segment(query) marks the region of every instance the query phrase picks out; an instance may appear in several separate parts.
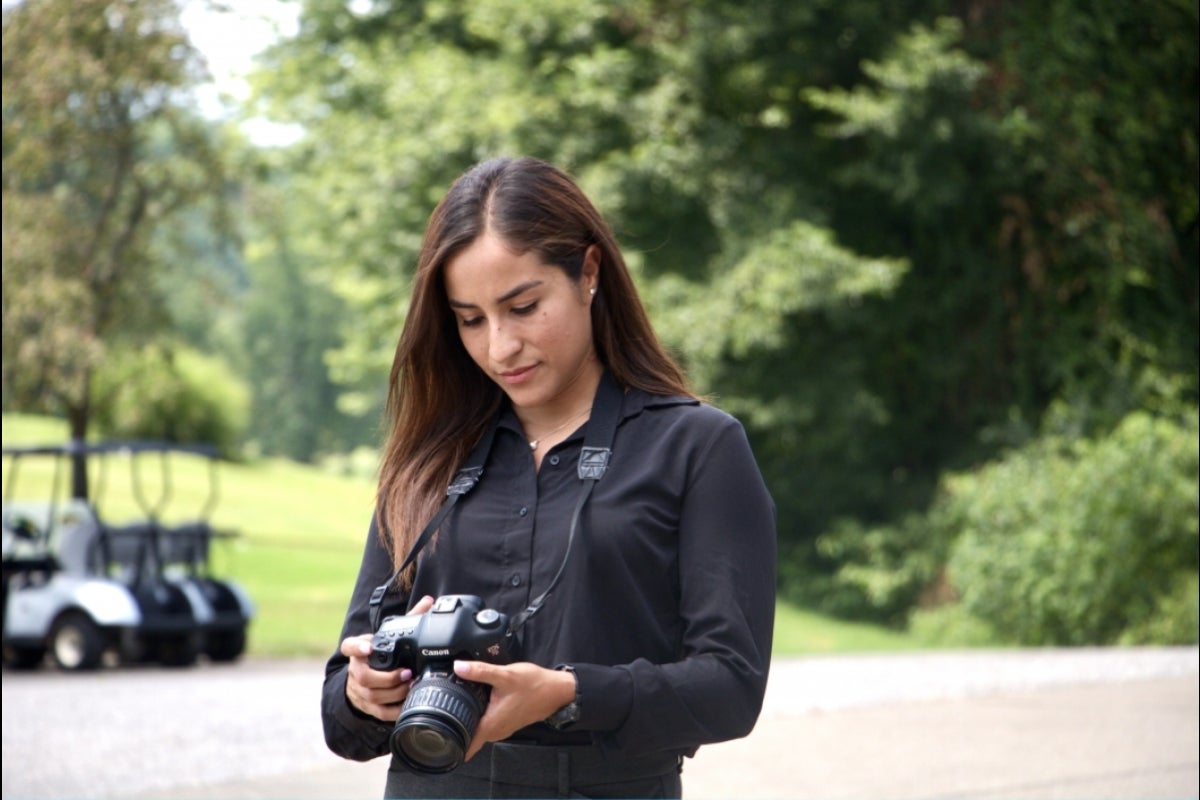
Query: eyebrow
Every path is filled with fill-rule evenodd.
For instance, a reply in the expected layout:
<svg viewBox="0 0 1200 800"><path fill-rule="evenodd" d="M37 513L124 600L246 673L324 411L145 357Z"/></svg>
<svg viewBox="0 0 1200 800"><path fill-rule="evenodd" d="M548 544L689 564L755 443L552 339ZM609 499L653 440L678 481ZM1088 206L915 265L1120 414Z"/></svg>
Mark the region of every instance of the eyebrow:
<svg viewBox="0 0 1200 800"><path fill-rule="evenodd" d="M496 299L496 303L503 303L514 298L531 289L541 285L543 281L539 279L534 279L518 285ZM459 301L451 298L447 301L451 307L465 309L478 308L475 304Z"/></svg>

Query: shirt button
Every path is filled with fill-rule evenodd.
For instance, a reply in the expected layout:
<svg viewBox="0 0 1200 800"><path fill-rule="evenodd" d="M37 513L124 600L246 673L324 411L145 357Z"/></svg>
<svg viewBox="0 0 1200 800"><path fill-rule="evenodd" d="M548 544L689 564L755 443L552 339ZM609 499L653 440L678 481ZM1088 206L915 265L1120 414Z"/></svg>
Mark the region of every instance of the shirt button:
<svg viewBox="0 0 1200 800"><path fill-rule="evenodd" d="M554 455L549 458L549 463L553 466L557 466L560 462L560 458L558 455Z"/></svg>
<svg viewBox="0 0 1200 800"><path fill-rule="evenodd" d="M509 583L514 587L519 587L522 581L520 574L513 574L510 578Z"/></svg>
<svg viewBox="0 0 1200 800"><path fill-rule="evenodd" d="M524 517L528 514L528 508L526 507L521 507L519 510L519 516Z"/></svg>

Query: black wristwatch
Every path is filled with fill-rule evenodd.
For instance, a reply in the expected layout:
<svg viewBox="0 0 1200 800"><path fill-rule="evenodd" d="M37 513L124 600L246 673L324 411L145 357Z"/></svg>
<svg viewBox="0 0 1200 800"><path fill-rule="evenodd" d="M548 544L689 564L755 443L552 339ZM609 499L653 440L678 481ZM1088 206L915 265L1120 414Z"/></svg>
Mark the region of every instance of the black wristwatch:
<svg viewBox="0 0 1200 800"><path fill-rule="evenodd" d="M580 700L578 686L578 679L572 666L568 665L559 665L554 669L570 672L575 681L575 698L543 721L548 725L557 730L565 730L578 721L581 714Z"/></svg>

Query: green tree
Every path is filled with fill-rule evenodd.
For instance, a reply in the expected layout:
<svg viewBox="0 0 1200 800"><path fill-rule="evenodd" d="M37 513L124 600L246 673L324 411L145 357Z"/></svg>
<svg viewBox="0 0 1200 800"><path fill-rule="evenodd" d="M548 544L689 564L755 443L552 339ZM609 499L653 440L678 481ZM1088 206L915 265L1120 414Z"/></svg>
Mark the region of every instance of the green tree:
<svg viewBox="0 0 1200 800"><path fill-rule="evenodd" d="M303 253L353 311L332 364L343 391L366 406L379 400L425 218L451 180L480 157L520 152L543 157L571 170L614 224L660 328L704 390L745 420L779 507L782 544L794 550L786 582L806 599L850 597L834 581L850 559L871 566L917 550L904 586L876 587L892 620L938 575L950 543L921 531L943 473L968 469L1057 425L1098 436L1139 407L1168 415L1195 402L1197 391L1196 211L1197 133L1196 0L1020 4L817 0L809 3L647 0L572 0L376 3L304 0L299 35L275 48L258 77L263 105L279 120L302 123L309 134L287 154L296 179L289 201L306 210L312 236ZM1062 404L1075 413L1046 416Z"/></svg>
<svg viewBox="0 0 1200 800"><path fill-rule="evenodd" d="M153 289L150 234L180 209L220 193L222 172L209 127L190 109L188 89L203 77L203 66L180 25L172 0L30 0L3 11L3 379L5 407L46 409L66 416L72 438L85 439L92 410L91 376L108 346L120 339L145 339L166 325L162 302ZM74 492L86 495L86 470L76 469Z"/></svg>
<svg viewBox="0 0 1200 800"><path fill-rule="evenodd" d="M488 155L530 153L573 170L611 220L670 340L687 359L703 390L720 387L727 401L752 400L760 386L709 382L719 365L783 347L787 319L825 304L843 307L895 286L901 259L860 258L822 231L824 144L807 133L817 115L800 94L806 80L849 82L859 75L858 61L886 43L890 29L918 4L833 3L789 4L606 2L347 4L331 0L305 2L299 35L273 49L258 78L265 108L280 121L301 122L309 134L291 153L297 183L292 201L322 211L311 218L321 250L312 254L355 313L334 363L338 380L351 395L378 403L397 330L402 322L405 289L427 215L450 181L470 164ZM795 400L781 396L784 415L803 415ZM809 265L800 259L809 252L823 261ZM775 333L755 333L757 324L774 326ZM755 287L775 287L775 300Z"/></svg>
<svg viewBox="0 0 1200 800"><path fill-rule="evenodd" d="M1110 0L1085 3L1057 2L1006 6L995 21L1002 32L994 58L995 106L1015 121L1021 182L1017 190L1003 197L1000 227L1004 264L1023 280L1019 304L1011 310L1012 325L1024 331L1018 355L1029 382L1069 401L1083 431L1108 429L1135 407L1167 412L1181 400L1195 400L1200 385L1197 355L1200 351L1197 178L1200 160L1200 57L1195 43L1200 33L1200 4L1192 0L1156 0L1134 6Z"/></svg>
<svg viewBox="0 0 1200 800"><path fill-rule="evenodd" d="M249 284L243 303L244 372L252 379L254 399L253 429L256 443L263 451L310 463L319 454L350 449L359 444L374 443L375 420L363 426L357 438L348 423L357 416L338 407L339 398L325 355L340 344L337 332L346 317L344 305L323 281L330 274L314 263L320 244L308 241L309 209L288 204L290 175L278 175L274 184L269 172L247 188L248 244L245 253Z"/></svg>
<svg viewBox="0 0 1200 800"><path fill-rule="evenodd" d="M949 468L968 466L1007 446L1037 446L1039 435L1101 435L1137 408L1172 418L1186 411L1197 395L1196 204L1197 105L1196 4L1157 3L1131 8L1119 4L1007 6L975 31L950 18L900 35L887 59L863 65L867 80L850 90L809 91L809 102L833 115L825 132L846 148L833 174L840 187L832 223L843 239L868 252L905 253L913 267L891 299L854 338L856 352L878 354L867 359L868 386L889 418L874 442L842 437L842 441L872 448L852 486L869 491L894 470L896 486L880 495L890 503L868 514L843 504L845 519L820 536L818 551L833 581L805 579L811 599L856 609L894 619L927 588L915 582L881 591L883 578L939 580L936 562L948 550L936 512L925 515L935 476ZM905 498L901 483L920 486Z"/></svg>

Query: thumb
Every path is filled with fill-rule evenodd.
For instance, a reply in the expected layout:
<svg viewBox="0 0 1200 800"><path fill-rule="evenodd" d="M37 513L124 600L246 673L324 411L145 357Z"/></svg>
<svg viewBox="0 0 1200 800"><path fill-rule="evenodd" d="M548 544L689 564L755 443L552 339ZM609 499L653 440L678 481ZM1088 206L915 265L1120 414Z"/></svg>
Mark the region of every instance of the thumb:
<svg viewBox="0 0 1200 800"><path fill-rule="evenodd" d="M434 598L428 595L425 595L418 601L408 613L409 615L423 614L429 611L434 602Z"/></svg>

